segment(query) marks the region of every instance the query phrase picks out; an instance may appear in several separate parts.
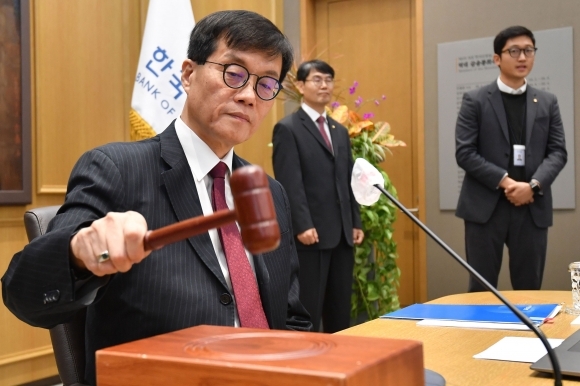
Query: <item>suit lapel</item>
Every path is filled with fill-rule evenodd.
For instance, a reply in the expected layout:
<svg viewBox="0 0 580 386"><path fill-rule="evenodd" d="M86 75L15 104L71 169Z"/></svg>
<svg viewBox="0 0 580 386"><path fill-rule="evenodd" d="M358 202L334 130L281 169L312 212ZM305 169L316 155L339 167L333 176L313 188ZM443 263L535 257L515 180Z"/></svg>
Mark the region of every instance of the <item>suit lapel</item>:
<svg viewBox="0 0 580 386"><path fill-rule="evenodd" d="M332 153L326 144L321 134L317 125L303 109L300 107L297 113L303 125L310 134L314 136L314 137L327 152Z"/></svg>
<svg viewBox="0 0 580 386"><path fill-rule="evenodd" d="M509 133L508 129L507 118L505 111L504 105L502 100L501 93L495 81L490 87L488 97L493 108L498 118L500 125L502 131L505 137L507 142L510 143Z"/></svg>
<svg viewBox="0 0 580 386"><path fill-rule="evenodd" d="M526 124L525 128L526 132L526 140L525 144L527 148L529 145L536 116L538 104L536 90L528 85L527 89L526 106Z"/></svg>
<svg viewBox="0 0 580 386"><path fill-rule="evenodd" d="M333 154L336 159L338 156L338 144L340 140L338 137L340 132L336 129L338 128L340 124L331 118L327 117L331 139L333 150Z"/></svg>
<svg viewBox="0 0 580 386"><path fill-rule="evenodd" d="M268 321L272 321L273 317L272 312L274 308L271 305L272 298L270 282L270 276L268 266L268 262L273 263L272 256L269 256L269 253L263 254L253 255L254 267L260 295L260 297L265 314ZM279 259L279 256L275 257Z"/></svg>
<svg viewBox="0 0 580 386"><path fill-rule="evenodd" d="M203 215L203 211L201 207L200 201L190 168L175 130L173 122L164 132L160 134L161 158L171 167L160 174L165 185L170 202L179 221L182 221L194 217ZM202 260L226 288L228 287L220 267L208 233L207 232L187 239Z"/></svg>

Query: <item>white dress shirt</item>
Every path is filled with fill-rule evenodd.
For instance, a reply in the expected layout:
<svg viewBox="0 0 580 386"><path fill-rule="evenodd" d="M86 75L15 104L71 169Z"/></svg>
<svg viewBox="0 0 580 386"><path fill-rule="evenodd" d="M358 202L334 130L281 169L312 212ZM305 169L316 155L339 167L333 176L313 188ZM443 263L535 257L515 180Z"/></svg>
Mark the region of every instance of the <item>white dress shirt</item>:
<svg viewBox="0 0 580 386"><path fill-rule="evenodd" d="M301 107L313 121L318 129L318 124L317 120L321 115L324 117L324 127L325 131L330 143L330 144L332 148L332 137L331 137L328 125L328 119L327 121L326 111L325 111L321 114L316 111L305 103L302 103Z"/></svg>
<svg viewBox="0 0 580 386"><path fill-rule="evenodd" d="M210 215L214 213L211 202L211 192L213 185L213 180L208 173L221 161L227 165L229 173L226 173L225 180L225 192L226 204L230 209L234 208L234 204L230 186L230 177L232 170L233 148L221 159L211 150L209 146L198 137L196 133L192 130L178 117L175 122L175 129L191 170L204 216ZM216 255L230 292L233 293L227 262L219 236L217 229L212 229L208 231ZM249 252L245 250L253 272L255 273L253 258ZM239 328L239 320L236 307L235 309L235 326Z"/></svg>
<svg viewBox="0 0 580 386"><path fill-rule="evenodd" d="M524 84L520 87L518 89L514 89L509 86L507 86L498 76L497 83L498 87L500 91L509 94L518 95L522 94L526 92L527 86L527 81L528 80L524 79Z"/></svg>

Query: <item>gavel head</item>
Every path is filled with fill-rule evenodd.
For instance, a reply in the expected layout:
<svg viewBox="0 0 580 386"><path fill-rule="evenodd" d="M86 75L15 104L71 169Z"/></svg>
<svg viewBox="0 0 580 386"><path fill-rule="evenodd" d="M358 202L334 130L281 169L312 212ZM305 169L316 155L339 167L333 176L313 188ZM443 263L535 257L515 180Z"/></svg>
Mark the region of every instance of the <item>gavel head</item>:
<svg viewBox="0 0 580 386"><path fill-rule="evenodd" d="M267 177L265 173L261 167L254 165L249 165L235 170L230 179L230 185L234 201L236 217L245 247L253 254L257 254L271 251L277 248L280 242L280 232Z"/></svg>

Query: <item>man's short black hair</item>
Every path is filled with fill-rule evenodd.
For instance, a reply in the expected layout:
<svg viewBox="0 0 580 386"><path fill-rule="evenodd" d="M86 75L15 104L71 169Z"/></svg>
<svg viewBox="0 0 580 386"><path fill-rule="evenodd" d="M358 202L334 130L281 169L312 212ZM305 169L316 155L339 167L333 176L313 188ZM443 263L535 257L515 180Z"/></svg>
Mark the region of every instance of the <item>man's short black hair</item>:
<svg viewBox="0 0 580 386"><path fill-rule="evenodd" d="M279 81L283 80L291 66L293 61L293 49L285 35L268 19L254 12L242 10L229 10L212 13L200 20L191 32L188 49L188 58L199 64L205 64L208 58L217 48L218 40L223 39L227 47L235 50L259 52L275 57L279 55L282 59L282 66Z"/></svg>
<svg viewBox="0 0 580 386"><path fill-rule="evenodd" d="M335 73L333 68L327 63L321 60L312 60L301 63L297 71L296 76L296 80L301 81L305 81L312 69L313 69L324 74L328 74L334 78Z"/></svg>
<svg viewBox="0 0 580 386"><path fill-rule="evenodd" d="M505 29L498 33L494 40L494 53L501 56L501 52L505 46L508 40L516 37L523 36L527 36L531 39L535 48L535 39L533 33L528 29L522 26L513 26Z"/></svg>

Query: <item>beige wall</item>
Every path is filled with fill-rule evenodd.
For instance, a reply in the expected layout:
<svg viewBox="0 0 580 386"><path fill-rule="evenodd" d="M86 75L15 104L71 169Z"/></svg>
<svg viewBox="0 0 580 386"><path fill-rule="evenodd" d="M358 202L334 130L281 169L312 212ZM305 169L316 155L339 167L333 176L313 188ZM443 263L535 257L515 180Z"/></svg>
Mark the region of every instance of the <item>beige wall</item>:
<svg viewBox="0 0 580 386"><path fill-rule="evenodd" d="M452 247L455 251L464 256L463 221L455 217L453 211L439 211L438 129L437 80L437 43L494 36L501 30L511 25L523 25L534 31L569 26L573 26L574 56L574 74L580 70L580 18L580 2L573 0L488 0L484 1L468 0L424 0L424 47L425 91L425 144L427 203L427 225ZM580 227L580 216L577 210L558 210L554 216L554 225L549 231L548 252L543 289L570 289L570 280L566 267L570 262L580 260L580 243L577 238ZM430 240L427 245L427 267L428 295L430 299L453 293L466 292L468 276L461 267L436 244ZM505 258L499 288L511 289ZM580 98L575 99L575 125L580 124ZM580 190L576 182L576 204L580 205ZM576 134L575 148L579 149L579 138ZM576 83L574 89L577 96L580 89Z"/></svg>
<svg viewBox="0 0 580 386"><path fill-rule="evenodd" d="M62 203L69 174L77 158L87 150L107 142L129 140L128 114L144 24L149 0L31 0L32 75L32 165L33 203L27 206L0 206L0 275L4 273L12 256L27 243L22 217L24 212L28 208ZM56 374L56 370L48 331L26 325L11 314L4 306L0 304L0 386L18 384ZM214 11L225 9L246 9L255 11L269 18L282 29L283 0L191 0L196 21ZM281 118L282 104L278 103L266 119L256 136L249 142L236 149L238 153L252 162L262 165L270 172L271 150L268 146L274 122Z"/></svg>

